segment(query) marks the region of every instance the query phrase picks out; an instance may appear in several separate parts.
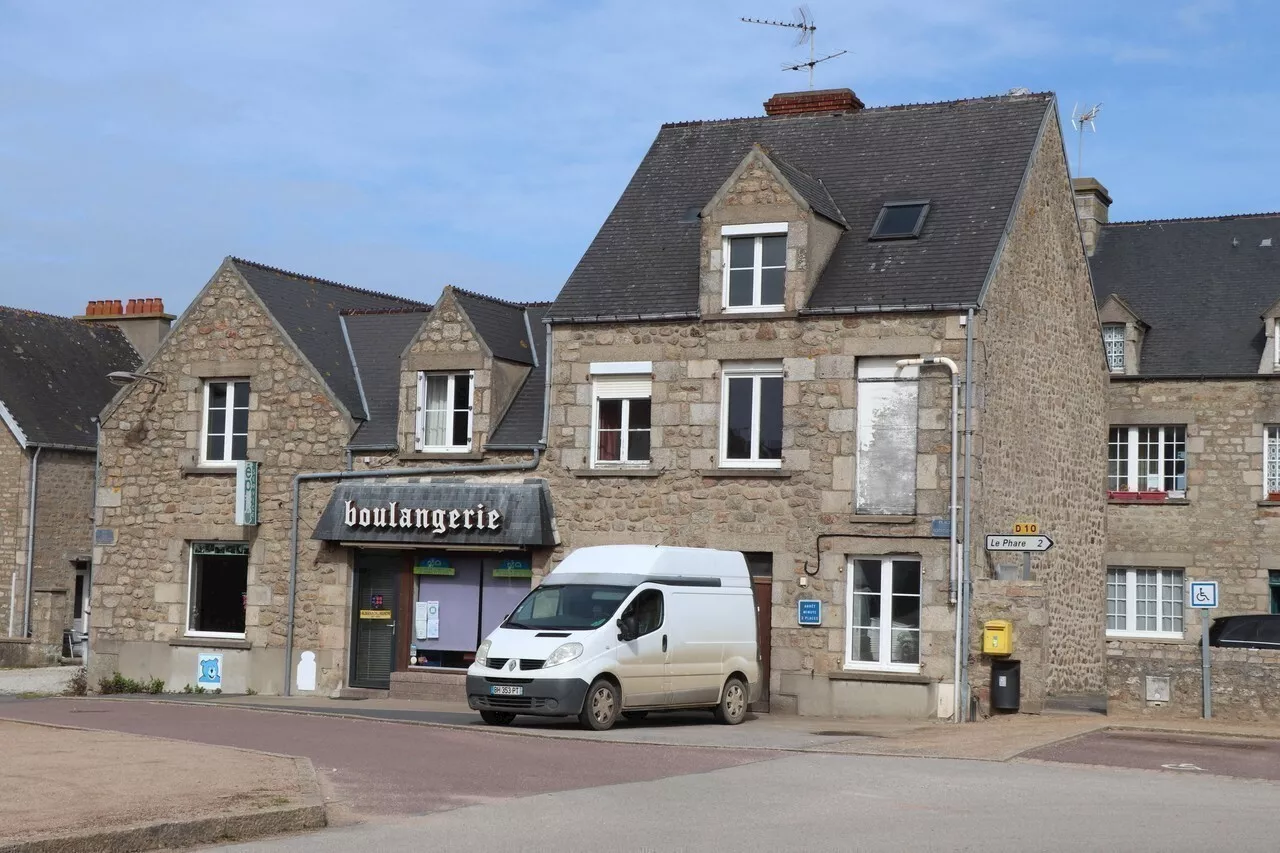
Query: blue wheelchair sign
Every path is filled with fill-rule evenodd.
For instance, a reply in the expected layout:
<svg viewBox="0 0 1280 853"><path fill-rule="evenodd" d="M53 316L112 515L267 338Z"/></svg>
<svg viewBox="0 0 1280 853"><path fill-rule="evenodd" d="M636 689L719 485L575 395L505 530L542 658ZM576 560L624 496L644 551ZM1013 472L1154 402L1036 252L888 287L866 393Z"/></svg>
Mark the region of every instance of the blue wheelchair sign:
<svg viewBox="0 0 1280 853"><path fill-rule="evenodd" d="M1211 609L1218 607L1218 584L1214 581L1193 581L1190 585L1190 608Z"/></svg>

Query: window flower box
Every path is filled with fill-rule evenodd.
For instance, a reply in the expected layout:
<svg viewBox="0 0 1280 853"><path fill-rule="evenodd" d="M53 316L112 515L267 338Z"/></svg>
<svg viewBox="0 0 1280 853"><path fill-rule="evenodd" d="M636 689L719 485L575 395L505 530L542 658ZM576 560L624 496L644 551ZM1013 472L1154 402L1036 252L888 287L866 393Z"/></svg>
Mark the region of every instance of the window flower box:
<svg viewBox="0 0 1280 853"><path fill-rule="evenodd" d="M1266 497L1267 502L1280 502L1280 492L1269 492Z"/></svg>
<svg viewBox="0 0 1280 853"><path fill-rule="evenodd" d="M1139 493L1135 491L1108 491L1108 498L1111 500L1137 500Z"/></svg>
<svg viewBox="0 0 1280 853"><path fill-rule="evenodd" d="M1138 499L1141 501L1163 501L1167 500L1167 493L1162 491L1143 491L1138 493Z"/></svg>

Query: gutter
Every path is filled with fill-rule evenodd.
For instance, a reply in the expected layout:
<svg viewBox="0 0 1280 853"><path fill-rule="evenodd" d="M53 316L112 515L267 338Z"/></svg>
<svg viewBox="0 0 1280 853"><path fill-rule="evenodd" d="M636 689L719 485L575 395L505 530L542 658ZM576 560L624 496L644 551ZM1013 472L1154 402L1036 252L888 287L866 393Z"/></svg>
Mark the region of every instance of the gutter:
<svg viewBox="0 0 1280 853"><path fill-rule="evenodd" d="M867 314L888 313L951 312L976 308L977 304L970 302L955 302L951 303L890 304L876 305L836 307L813 307L801 309L796 313L800 316L819 316L841 314Z"/></svg>
<svg viewBox="0 0 1280 853"><path fill-rule="evenodd" d="M296 623L296 596L298 572L298 536L301 484L305 481L331 480L340 481L359 479L378 479L398 477L430 477L448 474L456 474L522 471L533 470L539 465L542 452L541 448L532 448L532 460L522 463L484 464L471 466L463 465L444 466L435 468L408 468L356 471L343 471L304 473L295 474L293 478L290 543L289 598L286 638L283 696L292 696L293 662L293 639Z"/></svg>
<svg viewBox="0 0 1280 853"><path fill-rule="evenodd" d="M25 572L23 638L30 638L32 634L31 608L32 604L32 587L36 524L36 506L39 458L44 446L36 446L32 457L29 480L29 497L27 535L27 548Z"/></svg>
<svg viewBox="0 0 1280 853"><path fill-rule="evenodd" d="M1125 382L1148 381L1152 382L1165 381L1239 381L1266 380L1275 381L1280 380L1280 373L1264 374L1259 373L1247 374L1175 374L1163 375L1141 374L1117 374L1109 374L1111 381L1121 381Z"/></svg>

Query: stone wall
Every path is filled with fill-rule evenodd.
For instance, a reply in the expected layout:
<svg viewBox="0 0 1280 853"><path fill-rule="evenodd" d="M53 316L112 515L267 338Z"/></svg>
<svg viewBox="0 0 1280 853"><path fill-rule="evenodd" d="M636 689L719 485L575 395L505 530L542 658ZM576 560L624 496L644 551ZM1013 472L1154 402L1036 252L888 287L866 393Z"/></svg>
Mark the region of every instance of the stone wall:
<svg viewBox="0 0 1280 853"><path fill-rule="evenodd" d="M980 689L987 683L988 661L980 657L982 621L1014 614L1015 655L1023 659L1023 704L1034 711L1046 695L1102 691L1104 679L1103 650L1104 577L1100 571L1105 537L1105 495L1098 487L1105 470L1106 369L1099 324L1076 218L1056 115L1050 114L1020 198L1015 220L980 317L975 369L980 386L975 454L972 560L976 579L997 577L996 563L1011 563L1021 569L1022 555L984 552L984 534L1012 532L1016 520L1035 520L1054 543L1052 550L1032 557L1032 579L975 586L971 682ZM1022 602L1042 596L1048 614Z"/></svg>
<svg viewBox="0 0 1280 853"><path fill-rule="evenodd" d="M36 509L36 546L32 588L52 594L48 604L50 610L41 630L32 635L41 642L60 647L63 631L72 626L75 584L75 560L89 560L92 544L92 522L94 475L94 454L89 452L46 450L39 457Z"/></svg>
<svg viewBox="0 0 1280 853"><path fill-rule="evenodd" d="M1107 669L1108 713L1158 718L1200 718L1203 713L1203 702L1201 649L1197 644L1111 640L1107 642ZM1274 721L1280 704L1280 650L1211 648L1212 715L1216 719L1235 722ZM1148 680L1167 681L1168 701L1149 701Z"/></svg>
<svg viewBox="0 0 1280 853"><path fill-rule="evenodd" d="M14 636L23 637L25 633L23 625L24 615L29 497L29 456L6 425L0 424L0 633L8 635L11 621Z"/></svg>

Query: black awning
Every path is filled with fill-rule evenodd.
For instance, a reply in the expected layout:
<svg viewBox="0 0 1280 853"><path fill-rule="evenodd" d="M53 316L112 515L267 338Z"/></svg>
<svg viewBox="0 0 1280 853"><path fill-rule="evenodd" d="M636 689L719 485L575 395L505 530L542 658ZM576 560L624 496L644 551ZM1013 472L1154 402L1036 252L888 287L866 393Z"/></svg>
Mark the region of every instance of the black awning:
<svg viewBox="0 0 1280 853"><path fill-rule="evenodd" d="M553 513L549 490L544 480L520 483L339 483L310 538L321 540L415 545L554 546Z"/></svg>

